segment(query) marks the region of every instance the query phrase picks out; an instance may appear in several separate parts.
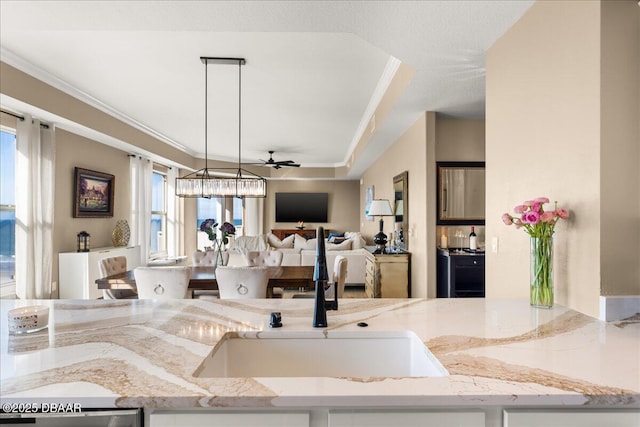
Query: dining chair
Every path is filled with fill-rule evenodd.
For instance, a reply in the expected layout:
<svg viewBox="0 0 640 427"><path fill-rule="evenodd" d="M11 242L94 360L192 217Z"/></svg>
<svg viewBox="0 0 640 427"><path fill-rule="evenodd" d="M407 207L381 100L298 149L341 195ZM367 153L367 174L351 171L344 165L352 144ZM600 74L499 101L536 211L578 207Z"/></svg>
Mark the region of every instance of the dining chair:
<svg viewBox="0 0 640 427"><path fill-rule="evenodd" d="M329 300L334 299L334 293L337 288L338 292L338 298L342 299L344 292L345 284L347 273L347 266L348 262L346 257L341 255L337 255L334 261L333 279L332 277L333 282L329 288L325 292L325 298Z"/></svg>
<svg viewBox="0 0 640 427"><path fill-rule="evenodd" d="M339 299L343 297L347 273L347 265L348 261L346 257L341 255L335 257L331 284L325 291L325 300L334 300L334 294L336 287L338 290L338 297ZM299 294L294 294L291 298L314 298L314 292L309 293Z"/></svg>
<svg viewBox="0 0 640 427"><path fill-rule="evenodd" d="M99 261L98 265L101 277L105 277L120 273L123 273L127 271L127 260L125 256L104 258ZM137 299L138 295L135 290L125 289L103 289L103 299Z"/></svg>
<svg viewBox="0 0 640 427"><path fill-rule="evenodd" d="M249 251L244 254L245 261L248 266L281 266L283 259L283 252L279 251L268 250L266 251ZM273 287L271 297L274 298L282 298L284 294L284 288L278 287Z"/></svg>
<svg viewBox="0 0 640 427"><path fill-rule="evenodd" d="M213 250L203 251L199 251L192 252L192 266L216 266L221 258L222 262L222 265L227 265L229 257L229 253L226 251L222 251L220 258L218 255L218 251ZM193 290L192 295L193 299L219 299L219 290Z"/></svg>
<svg viewBox="0 0 640 427"><path fill-rule="evenodd" d="M250 267L242 266L219 266L216 270L216 279L221 299L266 298L269 279L269 268L265 266Z"/></svg>
<svg viewBox="0 0 640 427"><path fill-rule="evenodd" d="M190 267L179 266L181 267L137 267L134 271L134 275L138 292L138 298L143 299L177 299L192 298L188 289L190 277Z"/></svg>
<svg viewBox="0 0 640 427"><path fill-rule="evenodd" d="M218 251L212 250L206 251L196 251L192 253L192 265L197 266L215 266L222 259L222 265L227 265L229 256L229 253L223 250L220 257L218 257Z"/></svg>

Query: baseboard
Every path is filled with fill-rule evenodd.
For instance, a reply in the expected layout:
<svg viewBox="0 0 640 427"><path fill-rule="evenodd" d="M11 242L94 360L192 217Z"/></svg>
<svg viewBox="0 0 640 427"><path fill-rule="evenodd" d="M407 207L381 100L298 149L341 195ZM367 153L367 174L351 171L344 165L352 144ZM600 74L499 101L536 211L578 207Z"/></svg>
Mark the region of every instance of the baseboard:
<svg viewBox="0 0 640 427"><path fill-rule="evenodd" d="M600 296L600 319L608 322L626 319L640 313L640 296L632 295L628 295L624 296Z"/></svg>

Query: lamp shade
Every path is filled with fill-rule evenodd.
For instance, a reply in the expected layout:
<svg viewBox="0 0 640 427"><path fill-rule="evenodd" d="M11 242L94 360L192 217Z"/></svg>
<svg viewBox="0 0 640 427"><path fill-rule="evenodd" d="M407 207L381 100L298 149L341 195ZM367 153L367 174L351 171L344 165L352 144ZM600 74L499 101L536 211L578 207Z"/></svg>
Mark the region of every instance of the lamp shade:
<svg viewBox="0 0 640 427"><path fill-rule="evenodd" d="M394 214L390 204L389 200L385 199L375 199L371 201L371 203L367 215L372 216L393 216Z"/></svg>

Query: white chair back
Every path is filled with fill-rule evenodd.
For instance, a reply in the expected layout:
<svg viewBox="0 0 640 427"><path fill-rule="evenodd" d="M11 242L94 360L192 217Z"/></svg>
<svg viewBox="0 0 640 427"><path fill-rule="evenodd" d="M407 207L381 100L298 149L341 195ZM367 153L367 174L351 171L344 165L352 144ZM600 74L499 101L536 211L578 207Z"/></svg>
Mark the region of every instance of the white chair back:
<svg viewBox="0 0 640 427"><path fill-rule="evenodd" d="M212 266L216 265L219 261L218 256L218 251L212 250L207 251L197 251L192 254L192 265L197 266ZM227 265L229 257L228 252L222 251L221 253L222 265Z"/></svg>
<svg viewBox="0 0 640 427"><path fill-rule="evenodd" d="M342 298L344 293L345 284L347 272L347 258L341 255L337 255L334 261L333 283L327 290L325 293L325 298L330 299L334 299L334 291L337 287L338 291L338 298Z"/></svg>
<svg viewBox="0 0 640 427"><path fill-rule="evenodd" d="M137 267L134 271L135 280L139 299L179 299L190 298L190 294L188 291L190 276L190 269L187 267Z"/></svg>
<svg viewBox="0 0 640 427"><path fill-rule="evenodd" d="M281 266L283 258L283 253L280 251L276 251L268 250L266 251L249 251L245 254L245 258L248 266Z"/></svg>
<svg viewBox="0 0 640 427"><path fill-rule="evenodd" d="M127 271L127 260L125 256L118 256L116 257L104 258L99 261L98 265L101 277L105 277L120 273L123 273ZM125 289L117 290L103 289L103 299L137 299L137 291Z"/></svg>
<svg viewBox="0 0 640 427"><path fill-rule="evenodd" d="M219 266L216 270L216 278L221 299L266 298L269 278L269 271L268 267L239 267Z"/></svg>

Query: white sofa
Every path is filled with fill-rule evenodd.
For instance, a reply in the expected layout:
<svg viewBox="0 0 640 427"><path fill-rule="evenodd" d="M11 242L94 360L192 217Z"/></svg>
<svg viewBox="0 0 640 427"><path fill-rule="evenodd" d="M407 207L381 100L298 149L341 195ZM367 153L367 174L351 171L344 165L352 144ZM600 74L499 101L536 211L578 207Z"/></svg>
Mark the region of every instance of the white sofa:
<svg viewBox="0 0 640 427"><path fill-rule="evenodd" d="M312 267L315 263L317 239L307 240L298 235L292 235L282 240L270 233L257 236L238 236L228 249L229 255L228 265L247 265L243 254L248 251L278 250L283 253L282 265L289 266L307 265ZM365 273L366 255L365 242L359 232L345 232L343 241L336 243L329 241L325 243L327 259L327 265L332 266L336 256L341 255L347 258L347 268L346 285L362 285L365 281Z"/></svg>

